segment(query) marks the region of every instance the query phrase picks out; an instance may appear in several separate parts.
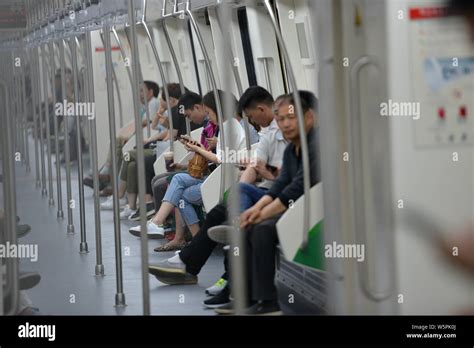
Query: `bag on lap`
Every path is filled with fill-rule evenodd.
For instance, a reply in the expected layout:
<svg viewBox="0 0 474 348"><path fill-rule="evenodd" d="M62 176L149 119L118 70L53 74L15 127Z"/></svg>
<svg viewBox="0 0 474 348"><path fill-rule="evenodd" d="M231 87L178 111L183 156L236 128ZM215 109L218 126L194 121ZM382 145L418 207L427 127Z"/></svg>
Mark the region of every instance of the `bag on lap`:
<svg viewBox="0 0 474 348"><path fill-rule="evenodd" d="M207 174L208 170L208 161L201 155L197 153L196 152L190 161L189 160L188 167L188 174L193 177L199 179L201 179Z"/></svg>

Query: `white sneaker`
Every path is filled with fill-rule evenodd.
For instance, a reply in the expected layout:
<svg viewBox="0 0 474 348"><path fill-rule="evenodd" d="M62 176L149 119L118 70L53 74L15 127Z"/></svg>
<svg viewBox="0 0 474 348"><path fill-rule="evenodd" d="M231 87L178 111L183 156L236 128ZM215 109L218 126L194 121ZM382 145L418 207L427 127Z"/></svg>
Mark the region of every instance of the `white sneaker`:
<svg viewBox="0 0 474 348"><path fill-rule="evenodd" d="M228 281L222 278L220 278L214 285L206 289L205 292L207 295L214 296L218 295L227 285L228 283Z"/></svg>
<svg viewBox="0 0 474 348"><path fill-rule="evenodd" d="M135 210L133 210L128 206L130 205L126 205L120 214L120 219L123 220L127 220L131 214L135 213Z"/></svg>
<svg viewBox="0 0 474 348"><path fill-rule="evenodd" d="M106 201L101 204L101 209L104 210L113 210L113 196L109 196L109 197ZM127 203L127 201L125 197L119 199L119 205L120 207L124 207Z"/></svg>
<svg viewBox="0 0 474 348"><path fill-rule="evenodd" d="M165 229L164 229L163 225L159 225L155 224L151 219L150 221L148 221L146 226L148 238L153 239L160 239L164 238ZM135 227L134 227L129 230L130 233L135 236L140 237L141 233L141 226L139 225Z"/></svg>

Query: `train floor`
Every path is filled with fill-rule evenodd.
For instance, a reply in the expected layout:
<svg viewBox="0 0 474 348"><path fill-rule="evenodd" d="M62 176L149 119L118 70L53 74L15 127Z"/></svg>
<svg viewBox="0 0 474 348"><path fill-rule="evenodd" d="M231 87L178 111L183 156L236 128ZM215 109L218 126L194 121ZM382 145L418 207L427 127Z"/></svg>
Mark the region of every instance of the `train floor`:
<svg viewBox="0 0 474 348"><path fill-rule="evenodd" d="M140 239L131 235L127 230L136 224L127 220L121 222L122 255L123 259L123 291L125 295L126 306L122 308L115 307L116 281L116 270L113 215L112 211L101 210L102 247L105 277L95 277L96 253L93 194L91 188L85 187L86 233L89 253L79 254L81 238L79 219L79 201L77 171L77 162L72 163L72 196L76 201L73 217L75 234L67 235L66 185L65 167L61 166L63 201L65 219L61 220L56 219L57 209L55 165L55 159L53 154L53 170L55 206L48 206L48 197L41 197L41 189L35 189L34 143L30 137L30 149L31 173L27 174L25 166L18 164L16 170L17 210L22 223L30 224L33 230L19 242L23 244L38 245L38 259L35 263L27 259L20 259L20 271L34 271L41 274L41 283L26 293L43 315L138 315L143 314ZM169 286L159 282L155 277L149 275L151 311L152 315L214 315L215 311L203 308L202 301L206 298L204 289L213 284L223 272L222 250L216 250L200 273L198 285ZM149 240L149 263L159 262L174 255L174 252L157 253L152 250L163 241ZM89 158L84 154L84 172L86 176L89 172Z"/></svg>

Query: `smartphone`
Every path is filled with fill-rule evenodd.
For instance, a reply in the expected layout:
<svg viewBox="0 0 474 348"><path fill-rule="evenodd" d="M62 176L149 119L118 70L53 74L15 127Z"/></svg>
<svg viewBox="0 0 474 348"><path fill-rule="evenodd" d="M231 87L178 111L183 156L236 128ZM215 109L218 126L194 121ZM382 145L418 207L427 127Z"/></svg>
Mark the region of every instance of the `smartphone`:
<svg viewBox="0 0 474 348"><path fill-rule="evenodd" d="M278 170L278 168L274 166L272 166L268 164L265 165L267 170L268 170L273 174L275 174Z"/></svg>

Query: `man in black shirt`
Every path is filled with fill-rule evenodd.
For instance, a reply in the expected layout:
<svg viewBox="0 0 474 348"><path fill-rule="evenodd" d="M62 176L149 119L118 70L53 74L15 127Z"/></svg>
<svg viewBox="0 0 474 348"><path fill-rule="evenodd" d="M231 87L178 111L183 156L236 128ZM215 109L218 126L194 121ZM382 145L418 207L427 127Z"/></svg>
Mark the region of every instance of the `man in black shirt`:
<svg viewBox="0 0 474 348"><path fill-rule="evenodd" d="M247 244L248 279L250 283L251 299L255 304L246 310L246 314L281 314L277 299L277 291L274 283L276 247L278 240L276 225L277 221L288 208L293 203L304 194L303 169L301 151L300 134L292 95L290 95L281 103L276 111L276 120L284 136L290 143L285 150L283 158L283 165L279 175L270 189L256 204L241 214L241 228L246 230ZM316 99L311 93L303 91L299 93L302 101L309 154L311 187L320 182L319 149L318 139L319 131L314 124L314 114Z"/></svg>

